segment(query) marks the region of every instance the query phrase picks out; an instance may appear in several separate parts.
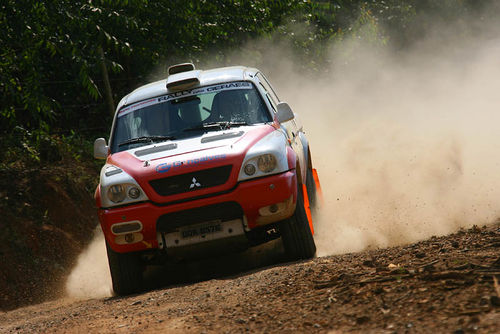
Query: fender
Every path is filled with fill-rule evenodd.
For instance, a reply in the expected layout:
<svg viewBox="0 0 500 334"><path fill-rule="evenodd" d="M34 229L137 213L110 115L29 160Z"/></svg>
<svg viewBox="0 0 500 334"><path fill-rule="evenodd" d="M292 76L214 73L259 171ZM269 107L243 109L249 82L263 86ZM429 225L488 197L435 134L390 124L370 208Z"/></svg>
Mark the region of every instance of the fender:
<svg viewBox="0 0 500 334"><path fill-rule="evenodd" d="M296 153L293 150L290 146L287 146L287 157L289 170L293 170L296 169L297 161Z"/></svg>
<svg viewBox="0 0 500 334"><path fill-rule="evenodd" d="M303 147L303 152L307 168L308 167L310 167L309 150L309 144L307 139L304 133L303 132L299 132L298 135Z"/></svg>

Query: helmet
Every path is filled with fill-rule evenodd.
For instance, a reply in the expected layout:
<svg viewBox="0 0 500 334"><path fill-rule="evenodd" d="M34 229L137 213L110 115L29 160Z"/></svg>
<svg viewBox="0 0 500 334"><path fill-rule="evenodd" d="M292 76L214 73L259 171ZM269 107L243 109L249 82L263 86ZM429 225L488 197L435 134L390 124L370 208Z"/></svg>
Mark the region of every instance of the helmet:
<svg viewBox="0 0 500 334"><path fill-rule="evenodd" d="M189 124L195 124L201 122L201 117L199 108L200 100L199 98L194 98L196 99L185 100L178 104L178 108L179 106L178 114L182 121Z"/></svg>
<svg viewBox="0 0 500 334"><path fill-rule="evenodd" d="M245 102L244 92L240 90L230 90L226 91L223 91L216 94L213 99L211 113L212 113L211 118L220 121L240 121L244 119L243 114L244 116L245 110L242 108L248 106Z"/></svg>

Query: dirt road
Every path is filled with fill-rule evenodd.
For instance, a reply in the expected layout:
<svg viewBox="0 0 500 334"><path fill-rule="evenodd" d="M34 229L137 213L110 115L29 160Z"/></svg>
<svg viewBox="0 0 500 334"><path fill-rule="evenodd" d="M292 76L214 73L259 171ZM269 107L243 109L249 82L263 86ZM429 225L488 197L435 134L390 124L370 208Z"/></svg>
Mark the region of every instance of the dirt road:
<svg viewBox="0 0 500 334"><path fill-rule="evenodd" d="M282 333L308 332L323 333L363 332L390 333L500 333L500 288L496 281L500 279L500 223L484 227L461 231L445 237L435 237L412 245L318 258L306 262L270 264L280 259L271 257L265 249L231 258L215 260L202 267L191 266L182 269L190 278L195 271L201 274L195 278L203 281L185 283L174 286L162 286L162 280L169 272L162 268L149 273L149 283L153 291L126 297L79 301L65 299L32 306L0 314L0 333L44 332L132 333L149 332L187 333L240 333L249 332ZM223 277L214 275L221 268L227 268Z"/></svg>

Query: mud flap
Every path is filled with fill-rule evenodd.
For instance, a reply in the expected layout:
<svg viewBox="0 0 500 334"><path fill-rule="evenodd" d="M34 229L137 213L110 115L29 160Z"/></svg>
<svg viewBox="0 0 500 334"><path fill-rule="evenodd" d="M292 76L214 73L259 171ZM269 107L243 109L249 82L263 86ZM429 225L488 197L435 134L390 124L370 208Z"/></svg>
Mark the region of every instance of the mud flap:
<svg viewBox="0 0 500 334"><path fill-rule="evenodd" d="M314 180L316 187L317 194L319 194L319 198L320 198L321 205L324 205L324 202L323 195L319 179L318 175L317 170L313 168L312 171Z"/></svg>
<svg viewBox="0 0 500 334"><path fill-rule="evenodd" d="M314 235L314 230L311 212L309 200L307 192L307 189L305 184L302 184L303 192L304 206L306 213L309 225L311 232L312 235Z"/></svg>

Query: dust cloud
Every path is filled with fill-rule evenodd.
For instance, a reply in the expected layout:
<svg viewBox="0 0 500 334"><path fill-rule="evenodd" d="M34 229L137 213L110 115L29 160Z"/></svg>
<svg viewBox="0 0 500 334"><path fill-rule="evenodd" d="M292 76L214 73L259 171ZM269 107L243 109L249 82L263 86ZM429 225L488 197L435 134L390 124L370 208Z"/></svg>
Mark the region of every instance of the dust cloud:
<svg viewBox="0 0 500 334"><path fill-rule="evenodd" d="M443 31L445 35L435 34L406 50L393 51L389 46L374 46L357 38L331 44L330 67L325 68L325 74L312 77L299 74L300 65L291 60L288 46L270 42L254 41L244 49L251 52L236 52L228 57L232 65L257 66L267 74L282 99L287 101L297 113L310 141L314 165L318 170L324 195L324 201L316 227L315 237L319 256L358 251L368 248L393 246L453 232L460 228L491 223L500 217L500 40L499 24L476 30L475 34L453 37L454 27L436 27L435 31ZM97 233L94 241L81 256L67 283L67 295L78 298L95 298L111 295L111 283L102 233ZM201 68L221 67L207 60Z"/></svg>
<svg viewBox="0 0 500 334"><path fill-rule="evenodd" d="M329 74L310 78L296 75L289 63L283 66L288 71L280 77L280 64L275 64L270 70L279 94L297 112L310 140L314 164L318 170L324 194L324 203L318 221L315 235L319 256L358 251L368 248L398 245L453 232L460 228L491 223L500 216L500 34L493 34L494 28L488 26L480 34L461 39L435 35L408 50L394 52L388 47L370 47L359 42L346 40L331 47L331 68L326 69ZM352 49L350 58L338 50ZM286 64L286 56L280 60Z"/></svg>
<svg viewBox="0 0 500 334"><path fill-rule="evenodd" d="M91 243L83 253L78 258L77 264L71 273L66 283L66 293L68 297L78 299L87 299L108 297L112 295L112 287L111 278L108 266L104 237L100 227L96 228L94 237Z"/></svg>

